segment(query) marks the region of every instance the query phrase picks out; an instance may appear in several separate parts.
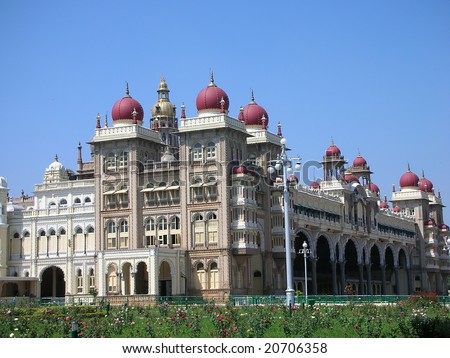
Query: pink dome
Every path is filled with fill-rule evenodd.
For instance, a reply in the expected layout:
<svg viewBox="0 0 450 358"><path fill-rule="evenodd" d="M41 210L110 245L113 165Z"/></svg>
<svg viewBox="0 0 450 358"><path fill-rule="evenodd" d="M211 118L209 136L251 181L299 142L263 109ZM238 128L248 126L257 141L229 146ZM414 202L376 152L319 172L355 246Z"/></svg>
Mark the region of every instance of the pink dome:
<svg viewBox="0 0 450 358"><path fill-rule="evenodd" d="M239 166L233 167L232 171L234 175L239 174L247 174L248 172L247 168L243 165L241 165Z"/></svg>
<svg viewBox="0 0 450 358"><path fill-rule="evenodd" d="M360 155L358 157L354 159L353 164L354 167L363 167L367 165L367 161Z"/></svg>
<svg viewBox="0 0 450 358"><path fill-rule="evenodd" d="M127 84L126 94L123 98L117 101L114 105L112 109L112 117L113 121L125 120L129 121L133 120L133 112L137 111L136 118L137 121L142 122L144 117L144 112L143 108L140 103L129 95L128 85Z"/></svg>
<svg viewBox="0 0 450 358"><path fill-rule="evenodd" d="M449 226L445 224L441 224L443 225L440 225L439 229L443 231L447 231L449 230Z"/></svg>
<svg viewBox="0 0 450 358"><path fill-rule="evenodd" d="M341 155L341 152L339 148L333 143L334 144L330 145L326 151L326 156L329 157L337 157Z"/></svg>
<svg viewBox="0 0 450 358"><path fill-rule="evenodd" d="M344 178L344 180L348 183L359 183L359 181L358 179L354 174L350 173L345 173Z"/></svg>
<svg viewBox="0 0 450 358"><path fill-rule="evenodd" d="M418 183L419 189L425 192L432 193L433 191L433 186L432 182L424 177L422 177L419 181Z"/></svg>
<svg viewBox="0 0 450 358"><path fill-rule="evenodd" d="M265 109L254 101L254 97L252 92L251 102L243 108L242 116L242 120L244 121L246 125L254 125L263 126L267 127L268 123L269 117ZM262 117L266 118L264 124L263 122Z"/></svg>
<svg viewBox="0 0 450 358"><path fill-rule="evenodd" d="M310 186L310 188L314 189L318 189L320 188L320 184L316 181L313 181Z"/></svg>
<svg viewBox="0 0 450 358"><path fill-rule="evenodd" d="M432 219L430 219L427 221L425 223L426 226L436 226L436 224L435 220L431 218Z"/></svg>
<svg viewBox="0 0 450 358"><path fill-rule="evenodd" d="M400 181L400 186L401 188L408 187L417 187L419 182L419 178L416 174L412 172L408 169L408 171L401 176Z"/></svg>
<svg viewBox="0 0 450 358"><path fill-rule="evenodd" d="M289 182L294 182L294 180L297 184L299 180L298 179L294 174L293 174L289 176L287 180Z"/></svg>
<svg viewBox="0 0 450 358"><path fill-rule="evenodd" d="M380 189L379 188L376 184L372 183L369 184L369 189L370 191L375 193L378 194L380 193Z"/></svg>
<svg viewBox="0 0 450 358"><path fill-rule="evenodd" d="M206 110L211 109L216 111L222 109L221 101L223 98L224 102L223 108L225 112L228 112L229 106L229 99L227 93L219 87L215 85L213 76L211 73L211 81L209 85L200 91L197 97L196 102L196 106L198 111Z"/></svg>
<svg viewBox="0 0 450 358"><path fill-rule="evenodd" d="M400 213L401 212L401 208L399 206L395 206L393 210L395 214L396 213Z"/></svg>
<svg viewBox="0 0 450 358"><path fill-rule="evenodd" d="M382 209L386 209L388 208L388 204L386 200L384 201L382 201L379 206L381 210Z"/></svg>

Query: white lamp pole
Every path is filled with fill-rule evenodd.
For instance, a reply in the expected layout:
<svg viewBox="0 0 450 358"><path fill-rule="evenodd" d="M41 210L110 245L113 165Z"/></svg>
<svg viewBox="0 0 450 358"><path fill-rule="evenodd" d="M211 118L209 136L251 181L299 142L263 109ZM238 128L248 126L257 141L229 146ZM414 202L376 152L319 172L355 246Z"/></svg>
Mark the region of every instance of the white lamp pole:
<svg viewBox="0 0 450 358"><path fill-rule="evenodd" d="M299 253L304 255L304 271L305 291L305 304L308 304L308 290L307 267L307 256L310 252L309 248L308 250L308 245L306 241L304 241L302 245L303 249L300 250Z"/></svg>
<svg viewBox="0 0 450 358"><path fill-rule="evenodd" d="M286 294L286 305L292 308L295 304L295 292L293 288L293 277L291 253L290 223L289 216L289 208L288 173L293 173L292 166L292 160L297 158L288 159L286 152L286 146L287 140L283 137L280 141L281 147L281 153L276 161L275 168L269 166L268 170L271 174L278 170L283 169L283 193L284 213L285 235L285 244L286 266L286 279L287 283ZM297 162L295 169L300 171L300 164Z"/></svg>

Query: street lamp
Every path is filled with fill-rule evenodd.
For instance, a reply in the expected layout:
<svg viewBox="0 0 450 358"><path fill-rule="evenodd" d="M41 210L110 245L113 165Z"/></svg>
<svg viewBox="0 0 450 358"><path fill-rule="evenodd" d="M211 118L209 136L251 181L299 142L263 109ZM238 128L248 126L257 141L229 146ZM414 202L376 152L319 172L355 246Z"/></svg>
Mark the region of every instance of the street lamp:
<svg viewBox="0 0 450 358"><path fill-rule="evenodd" d="M304 241L302 245L303 249L301 249L300 248L299 253L304 255L304 270L305 290L305 304L308 304L308 297L307 270L307 255L310 254L310 249L308 249L308 245L306 241Z"/></svg>
<svg viewBox="0 0 450 358"><path fill-rule="evenodd" d="M286 152L287 150L286 145L287 141L285 137L280 140L281 148L281 153L275 161L274 166L269 166L267 171L271 174L275 173L275 171L283 170L283 192L284 212L285 234L286 271L287 288L286 291L286 305L292 308L295 304L295 292L293 288L292 260L291 259L290 223L289 218L289 203L288 180L288 173L291 174L295 171L292 168L292 161L296 161L295 168L296 172L300 170L300 164L299 162L300 158L288 158Z"/></svg>

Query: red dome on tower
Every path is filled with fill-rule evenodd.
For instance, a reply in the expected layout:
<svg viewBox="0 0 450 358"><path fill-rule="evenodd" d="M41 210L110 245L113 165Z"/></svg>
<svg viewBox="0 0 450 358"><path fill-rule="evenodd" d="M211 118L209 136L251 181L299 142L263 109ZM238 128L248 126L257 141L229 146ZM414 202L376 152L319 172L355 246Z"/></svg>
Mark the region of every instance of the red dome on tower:
<svg viewBox="0 0 450 358"><path fill-rule="evenodd" d="M376 184L372 183L369 184L369 189L370 191L375 193L378 194L380 193L380 189L379 188Z"/></svg>
<svg viewBox="0 0 450 358"><path fill-rule="evenodd" d="M213 74L211 74L211 80L209 85L200 91L197 97L196 102L196 106L198 111L209 110L213 110L213 112L220 112L222 109L222 105L221 103L223 98L223 108L224 112L228 112L229 106L229 100L228 96L224 90L219 87L215 85L214 80Z"/></svg>
<svg viewBox="0 0 450 358"><path fill-rule="evenodd" d="M422 174L422 178L420 179L418 183L419 189L425 192L432 193L433 191L433 186L432 182L424 177L424 174Z"/></svg>
<svg viewBox="0 0 450 358"><path fill-rule="evenodd" d="M267 127L268 123L269 117L266 111L263 107L259 105L255 102L253 92L252 93L251 102L243 108L242 115L242 119L246 125L250 125L261 126Z"/></svg>
<svg viewBox="0 0 450 358"><path fill-rule="evenodd" d="M344 180L348 183L359 183L359 181L358 179L354 174L346 172L344 176Z"/></svg>
<svg viewBox="0 0 450 358"><path fill-rule="evenodd" d="M388 204L386 200L384 201L382 201L379 206L381 210L382 209L386 209L388 208Z"/></svg>
<svg viewBox="0 0 450 358"><path fill-rule="evenodd" d="M113 121L123 121L121 120L129 121L133 121L133 112L136 111L136 121L142 122L144 117L144 112L143 108L139 102L131 97L129 94L128 84L127 83L126 95L115 103L112 109L112 115Z"/></svg>
<svg viewBox="0 0 450 358"><path fill-rule="evenodd" d="M401 208L399 206L395 206L393 209L394 213L400 213L401 212Z"/></svg>
<svg viewBox="0 0 450 358"><path fill-rule="evenodd" d="M400 186L401 188L408 187L417 187L419 182L419 177L408 168L408 171L401 176L400 181Z"/></svg>
<svg viewBox="0 0 450 358"><path fill-rule="evenodd" d="M232 172L234 175L239 174L247 174L248 172L247 167L243 165L238 165L240 166L233 167Z"/></svg>
<svg viewBox="0 0 450 358"><path fill-rule="evenodd" d="M310 186L312 189L318 189L320 188L320 184L316 181L313 181Z"/></svg>
<svg viewBox="0 0 450 358"><path fill-rule="evenodd" d="M353 163L353 167L363 167L367 165L367 161L360 155L358 155L358 157L354 159Z"/></svg>
<svg viewBox="0 0 450 358"><path fill-rule="evenodd" d="M341 156L341 152L339 148L333 143L333 144L328 147L326 151L326 156L329 157L336 157Z"/></svg>

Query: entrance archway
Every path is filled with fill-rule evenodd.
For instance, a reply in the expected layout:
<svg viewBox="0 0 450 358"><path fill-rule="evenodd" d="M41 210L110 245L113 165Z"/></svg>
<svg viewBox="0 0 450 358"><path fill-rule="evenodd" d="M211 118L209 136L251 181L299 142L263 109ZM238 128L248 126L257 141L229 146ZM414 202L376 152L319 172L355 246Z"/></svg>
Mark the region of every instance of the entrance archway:
<svg viewBox="0 0 450 358"><path fill-rule="evenodd" d="M172 278L170 265L165 261L161 263L159 273L159 296L171 296L172 294Z"/></svg>
<svg viewBox="0 0 450 358"><path fill-rule="evenodd" d="M147 266L144 262L140 262L137 266L137 270L136 274L135 279L136 294L148 294L148 273Z"/></svg>
<svg viewBox="0 0 450 358"><path fill-rule="evenodd" d="M51 266L43 271L42 275L41 286L41 297L64 297L66 290L66 283L64 277L64 272L60 268L55 266Z"/></svg>

